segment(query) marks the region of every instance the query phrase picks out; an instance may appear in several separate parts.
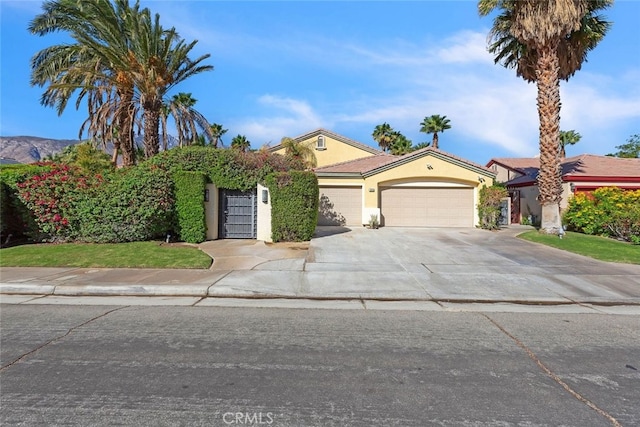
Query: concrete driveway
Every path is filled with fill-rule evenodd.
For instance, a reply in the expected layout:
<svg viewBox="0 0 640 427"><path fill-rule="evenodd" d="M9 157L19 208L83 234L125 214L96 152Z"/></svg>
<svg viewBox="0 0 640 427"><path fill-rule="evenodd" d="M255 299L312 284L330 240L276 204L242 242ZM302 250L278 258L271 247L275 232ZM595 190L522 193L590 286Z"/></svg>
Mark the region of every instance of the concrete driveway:
<svg viewBox="0 0 640 427"><path fill-rule="evenodd" d="M587 303L640 303L640 266L600 262L592 259L517 239L515 235L525 230L516 228L492 232L476 229L383 228L376 230L361 228L319 227L311 242L305 261L288 265L288 269L279 261L263 263L250 271L234 271L211 287L210 294L218 296L229 295L252 296L275 295L290 297L401 300L408 299L419 300L452 301L566 303L578 302Z"/></svg>

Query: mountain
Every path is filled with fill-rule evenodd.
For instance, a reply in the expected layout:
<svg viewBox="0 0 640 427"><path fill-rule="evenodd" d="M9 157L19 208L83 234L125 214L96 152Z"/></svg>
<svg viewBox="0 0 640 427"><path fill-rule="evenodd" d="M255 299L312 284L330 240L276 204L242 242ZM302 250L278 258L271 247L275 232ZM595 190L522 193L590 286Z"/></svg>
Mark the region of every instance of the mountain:
<svg viewBox="0 0 640 427"><path fill-rule="evenodd" d="M47 156L59 153L67 146L79 143L79 140L60 140L29 136L17 136L13 137L0 137L0 157L14 159L21 163L30 163L42 160Z"/></svg>

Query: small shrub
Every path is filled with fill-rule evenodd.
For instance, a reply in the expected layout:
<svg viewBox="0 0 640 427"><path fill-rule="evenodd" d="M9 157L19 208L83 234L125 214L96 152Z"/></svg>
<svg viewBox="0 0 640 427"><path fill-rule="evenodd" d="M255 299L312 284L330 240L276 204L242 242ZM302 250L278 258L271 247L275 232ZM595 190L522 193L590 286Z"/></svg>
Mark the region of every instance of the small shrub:
<svg viewBox="0 0 640 427"><path fill-rule="evenodd" d="M494 230L499 228L500 207L500 203L503 198L508 197L508 191L501 185L493 185L495 186L481 188L479 192L479 199L478 208L480 223L480 227L484 229Z"/></svg>
<svg viewBox="0 0 640 427"><path fill-rule="evenodd" d="M274 173L267 176L265 180L265 186L269 188L271 196L272 212L272 238L274 242L283 241L307 241L311 239L316 228L318 212L319 194L317 178L312 172L293 171L286 173Z"/></svg>

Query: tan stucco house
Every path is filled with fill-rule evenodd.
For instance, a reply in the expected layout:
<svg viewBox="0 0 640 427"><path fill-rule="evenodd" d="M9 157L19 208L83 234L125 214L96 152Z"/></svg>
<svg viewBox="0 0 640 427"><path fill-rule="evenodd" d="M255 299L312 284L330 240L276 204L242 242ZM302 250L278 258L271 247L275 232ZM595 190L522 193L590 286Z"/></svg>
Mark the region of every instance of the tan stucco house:
<svg viewBox="0 0 640 427"><path fill-rule="evenodd" d="M633 190L640 189L640 159L632 159L586 154L562 159L561 163L562 169L563 193L560 207L562 211L567 207L569 199L576 193L592 191L601 187L616 187ZM537 177L539 170L539 158L494 158L487 163L487 167L496 174L496 181L505 183L509 192L511 200L511 223L520 223L523 218L531 217L534 223L541 218L541 206L537 199L539 192L537 184Z"/></svg>
<svg viewBox="0 0 640 427"><path fill-rule="evenodd" d="M495 175L490 169L442 151L428 147L402 156L396 156L382 152L366 145L324 129L318 129L293 139L300 142L310 144L315 148L317 163L316 172L320 189L320 200L319 225L333 225L360 226L368 224L373 214L382 226L444 227L474 227L478 222L477 206L479 189L483 186L492 185ZM273 152L283 151L282 147L276 146L269 149Z"/></svg>

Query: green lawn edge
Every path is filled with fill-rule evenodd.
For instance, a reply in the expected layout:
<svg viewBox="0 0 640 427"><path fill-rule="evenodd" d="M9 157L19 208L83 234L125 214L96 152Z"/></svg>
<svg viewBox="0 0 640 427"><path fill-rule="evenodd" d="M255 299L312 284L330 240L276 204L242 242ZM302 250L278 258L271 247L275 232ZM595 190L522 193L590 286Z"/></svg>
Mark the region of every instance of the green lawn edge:
<svg viewBox="0 0 640 427"><path fill-rule="evenodd" d="M538 243L577 254L603 261L619 263L636 264L640 264L640 245L634 245L609 238L604 237L587 235L574 232L567 232L562 239L555 235L548 235L541 233L536 230L520 233L517 237L527 241Z"/></svg>
<svg viewBox="0 0 640 427"><path fill-rule="evenodd" d="M111 244L82 244L78 243L56 244L28 244L0 249L0 267L70 267L93 268L151 268L174 269L208 269L212 263L211 257L201 251L197 247L180 244L167 244L163 242L150 241L148 242L138 242Z"/></svg>

